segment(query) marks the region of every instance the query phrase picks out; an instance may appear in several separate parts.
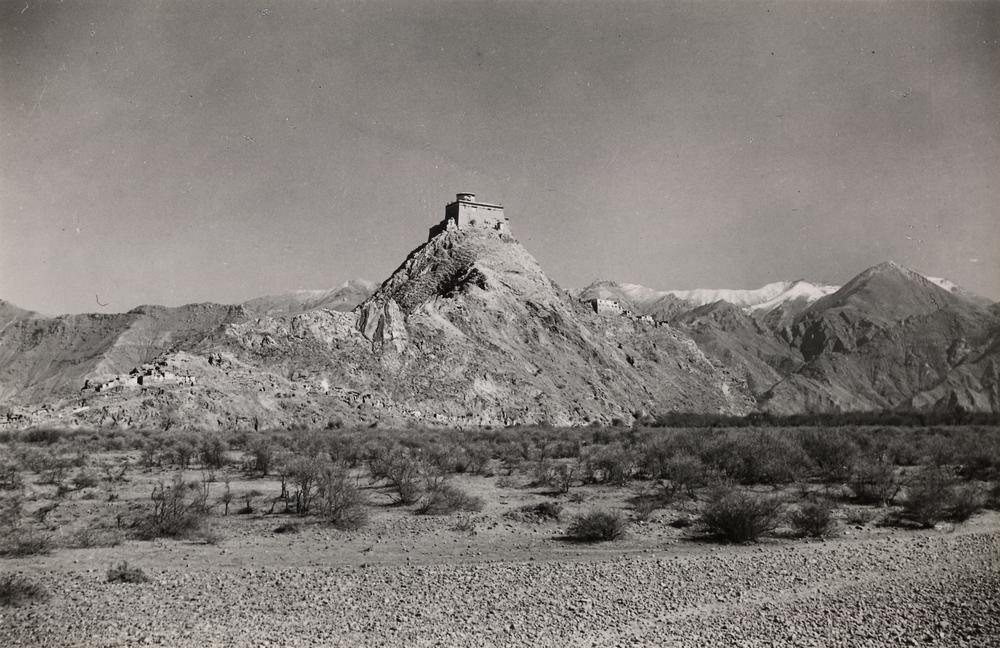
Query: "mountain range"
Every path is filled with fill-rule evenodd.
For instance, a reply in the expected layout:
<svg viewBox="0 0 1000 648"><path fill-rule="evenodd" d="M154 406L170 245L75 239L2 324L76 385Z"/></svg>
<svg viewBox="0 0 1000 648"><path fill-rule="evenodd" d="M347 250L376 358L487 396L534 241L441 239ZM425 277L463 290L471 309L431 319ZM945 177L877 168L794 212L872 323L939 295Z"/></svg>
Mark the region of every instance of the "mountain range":
<svg viewBox="0 0 1000 648"><path fill-rule="evenodd" d="M505 231L473 228L442 230L420 246L381 284L355 280L329 290L303 291L254 299L237 305L193 304L179 307L141 306L126 313L43 316L0 300L0 426L43 425L240 429L381 424L471 426L527 424L579 425L629 422L668 411L742 415L757 411L779 414L906 409L1000 411L1000 306L940 279L926 277L890 261L868 269L841 287L799 281L774 282L756 290L655 290L634 284L600 281L578 290L563 290L548 278L531 254Z"/></svg>

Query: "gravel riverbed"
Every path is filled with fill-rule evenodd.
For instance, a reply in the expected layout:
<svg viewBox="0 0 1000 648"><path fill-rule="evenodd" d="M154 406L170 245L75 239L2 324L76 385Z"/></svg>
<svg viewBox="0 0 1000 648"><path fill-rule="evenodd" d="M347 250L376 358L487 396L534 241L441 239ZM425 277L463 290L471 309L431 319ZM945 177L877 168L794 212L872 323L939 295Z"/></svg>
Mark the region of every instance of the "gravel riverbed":
<svg viewBox="0 0 1000 648"><path fill-rule="evenodd" d="M671 552L577 559L520 557L510 560L414 565L378 564L292 568L208 566L194 570L165 566L146 570L152 582L136 585L105 583L105 570L86 565L65 569L25 568L53 593L46 603L0 610L0 646L77 646L517 646L1000 646L1000 534L990 531L960 533L904 534L859 540L783 543L742 547L709 546L703 551L681 554Z"/></svg>

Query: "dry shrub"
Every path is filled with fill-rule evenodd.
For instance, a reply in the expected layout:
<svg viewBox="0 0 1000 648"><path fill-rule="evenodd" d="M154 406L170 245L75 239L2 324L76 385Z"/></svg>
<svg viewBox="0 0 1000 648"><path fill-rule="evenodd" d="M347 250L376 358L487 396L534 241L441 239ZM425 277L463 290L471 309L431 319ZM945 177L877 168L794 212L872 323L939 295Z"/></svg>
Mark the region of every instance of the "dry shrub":
<svg viewBox="0 0 1000 648"><path fill-rule="evenodd" d="M198 537L204 526L207 516L207 484L195 490L186 486L178 473L170 485L160 482L155 486L150 498L152 507L134 524L135 535L140 539L148 540L162 537L179 538L189 538Z"/></svg>
<svg viewBox="0 0 1000 648"><path fill-rule="evenodd" d="M51 536L32 529L18 529L6 534L0 541L0 556L9 557L21 557L46 554L50 553L53 547Z"/></svg>
<svg viewBox="0 0 1000 648"><path fill-rule="evenodd" d="M624 536L627 524L626 519L617 511L601 511L597 510L581 514L574 518L567 531L567 535L570 539L581 542L599 542L617 540Z"/></svg>
<svg viewBox="0 0 1000 648"><path fill-rule="evenodd" d="M528 504L506 513L505 517L519 521L536 523L550 521L558 521L561 515L563 507L560 503L553 501L547 501L534 504Z"/></svg>
<svg viewBox="0 0 1000 648"><path fill-rule="evenodd" d="M915 475L907 484L903 512L906 518L926 528L932 527L939 522L946 520L964 522L981 509L983 504L983 498L979 489L973 484L959 484L956 479L948 470L938 467L926 467Z"/></svg>
<svg viewBox="0 0 1000 648"><path fill-rule="evenodd" d="M780 521L782 506L781 502L776 498L728 488L719 488L713 494L702 513L701 521L708 533L724 541L742 543L756 540L762 535L774 530Z"/></svg>
<svg viewBox="0 0 1000 648"><path fill-rule="evenodd" d="M868 460L858 464L851 476L850 486L857 500L864 503L871 503L885 506L889 504L901 489L901 483L895 468L890 462L881 460L875 461Z"/></svg>
<svg viewBox="0 0 1000 648"><path fill-rule="evenodd" d="M636 472L638 463L635 453L619 444L615 444L606 446L590 448L582 457L584 480L591 482L605 483L615 485L626 485Z"/></svg>
<svg viewBox="0 0 1000 648"><path fill-rule="evenodd" d="M43 602L49 598L49 593L45 587L23 575L12 573L0 574L0 606L20 606L30 603Z"/></svg>
<svg viewBox="0 0 1000 648"><path fill-rule="evenodd" d="M366 496L350 478L347 468L343 466L329 466L321 475L317 499L317 512L323 519L337 528L346 529L357 529L367 525L369 518Z"/></svg>
<svg viewBox="0 0 1000 648"><path fill-rule="evenodd" d="M823 538L833 535L836 529L836 524L833 518L833 509L829 502L822 500L811 500L800 505L789 514L789 521L793 530L798 536L805 537Z"/></svg>
<svg viewBox="0 0 1000 648"><path fill-rule="evenodd" d="M419 499L422 491L420 483L423 471L420 461L414 456L410 450L399 446L391 447L379 446L374 449L369 459L370 472L373 480L377 481L384 479L396 494L396 502L405 505L413 504Z"/></svg>
<svg viewBox="0 0 1000 648"><path fill-rule="evenodd" d="M953 487L950 511L950 519L955 522L965 522L984 507L986 499L981 489L976 484L962 484Z"/></svg>
<svg viewBox="0 0 1000 648"><path fill-rule="evenodd" d="M481 498L469 495L460 489L450 484L444 484L427 495L422 505L418 508L417 513L424 515L445 515L460 511L473 512L480 511L483 507L483 502Z"/></svg>
<svg viewBox="0 0 1000 648"><path fill-rule="evenodd" d="M24 484L20 474L20 469L16 463L4 463L0 465L0 490L20 490Z"/></svg>
<svg viewBox="0 0 1000 648"><path fill-rule="evenodd" d="M784 431L756 431L734 431L715 437L702 451L702 459L712 465L730 478L746 485L758 484L779 485L794 482L805 472L809 464L809 458L799 445Z"/></svg>
<svg viewBox="0 0 1000 648"><path fill-rule="evenodd" d="M139 584L148 582L149 579L140 567L130 567L126 561L123 561L109 568L106 577L106 581L110 583L116 583Z"/></svg>
<svg viewBox="0 0 1000 648"><path fill-rule="evenodd" d="M798 437L799 444L816 467L823 481L828 483L845 481L851 474L854 463L859 452L858 447L850 436L841 430L823 429L802 431Z"/></svg>

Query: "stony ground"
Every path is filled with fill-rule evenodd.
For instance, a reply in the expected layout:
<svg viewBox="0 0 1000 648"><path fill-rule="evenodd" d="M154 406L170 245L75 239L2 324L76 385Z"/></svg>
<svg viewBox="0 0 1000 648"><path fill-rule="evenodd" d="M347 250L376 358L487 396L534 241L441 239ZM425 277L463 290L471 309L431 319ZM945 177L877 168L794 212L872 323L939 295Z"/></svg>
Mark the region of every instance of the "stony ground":
<svg viewBox="0 0 1000 648"><path fill-rule="evenodd" d="M533 550L452 553L428 551L408 556L350 542L340 546L304 534L258 551L257 561L233 556L232 549L168 543L127 544L110 551L130 553L152 579L141 586L104 582L111 553L69 551L52 558L6 561L3 568L27 572L45 583L54 596L45 604L0 610L0 646L126 646L150 644L169 646L818 646L1000 646L1000 537L997 514L989 513L955 529L850 535L828 542L770 541L751 546L731 547L686 541L602 546L592 550L541 543Z"/></svg>

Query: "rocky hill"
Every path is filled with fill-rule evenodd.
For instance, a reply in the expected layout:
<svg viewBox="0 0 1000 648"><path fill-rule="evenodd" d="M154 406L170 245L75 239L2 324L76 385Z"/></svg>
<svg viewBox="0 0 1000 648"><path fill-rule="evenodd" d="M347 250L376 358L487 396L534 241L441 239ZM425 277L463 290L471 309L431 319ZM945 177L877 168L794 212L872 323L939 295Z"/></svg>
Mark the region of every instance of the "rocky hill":
<svg viewBox="0 0 1000 648"><path fill-rule="evenodd" d="M241 305L197 304L174 308L143 306L126 313L45 317L0 301L0 425L19 426L35 424L242 429L353 424L474 426L543 423L562 425L605 424L668 411L738 414L761 410L779 414L904 408L1000 411L1000 307L890 262L871 268L838 289L802 282L783 282L750 291L656 291L635 285L600 282L571 293L552 283L528 251L504 230L444 228L413 252L382 285L353 281L328 291L304 291L252 300Z"/></svg>
<svg viewBox="0 0 1000 648"><path fill-rule="evenodd" d="M603 423L667 409L741 414L755 406L742 378L712 360L689 337L671 325L641 318L601 315L552 283L527 251L512 237L489 229L445 230L415 250L382 286L350 313L325 308L305 310L270 301L265 307L198 305L174 309L145 307L120 315L81 315L16 321L0 334L4 402L34 422L88 425L227 427L242 428L305 425L437 423L451 425L494 425L547 422L559 425Z"/></svg>

